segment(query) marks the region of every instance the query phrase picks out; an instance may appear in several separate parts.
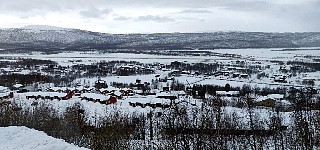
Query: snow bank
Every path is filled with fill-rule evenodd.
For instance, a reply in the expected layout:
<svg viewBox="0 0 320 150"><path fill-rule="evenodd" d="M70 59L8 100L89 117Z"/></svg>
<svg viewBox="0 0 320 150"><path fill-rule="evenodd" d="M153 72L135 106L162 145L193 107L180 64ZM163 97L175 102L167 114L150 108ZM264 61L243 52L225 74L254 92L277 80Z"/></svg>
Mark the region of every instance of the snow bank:
<svg viewBox="0 0 320 150"><path fill-rule="evenodd" d="M63 140L54 138L49 136L43 132L21 126L11 126L9 127L0 127L0 149L3 150L56 150L84 150L87 148L81 148L71 144L67 143Z"/></svg>

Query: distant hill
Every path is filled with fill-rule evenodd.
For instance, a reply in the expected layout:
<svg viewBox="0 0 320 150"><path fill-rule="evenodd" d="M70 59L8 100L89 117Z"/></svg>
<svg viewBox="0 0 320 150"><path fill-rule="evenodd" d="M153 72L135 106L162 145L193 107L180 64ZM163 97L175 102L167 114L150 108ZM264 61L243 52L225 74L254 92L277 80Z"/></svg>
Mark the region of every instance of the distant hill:
<svg viewBox="0 0 320 150"><path fill-rule="evenodd" d="M42 25L29 25L25 26L19 29L23 29L36 30L68 30L65 28L58 27L54 26Z"/></svg>
<svg viewBox="0 0 320 150"><path fill-rule="evenodd" d="M235 48L287 48L310 47L320 47L320 32L288 33L274 33L252 32L223 32L201 33L165 33L143 34L110 34L73 29L68 29L50 26L37 26L27 26L22 28L0 29L0 49L13 52L38 51L50 52L55 51L69 51L100 50L104 51L121 50L155 50L200 49Z"/></svg>

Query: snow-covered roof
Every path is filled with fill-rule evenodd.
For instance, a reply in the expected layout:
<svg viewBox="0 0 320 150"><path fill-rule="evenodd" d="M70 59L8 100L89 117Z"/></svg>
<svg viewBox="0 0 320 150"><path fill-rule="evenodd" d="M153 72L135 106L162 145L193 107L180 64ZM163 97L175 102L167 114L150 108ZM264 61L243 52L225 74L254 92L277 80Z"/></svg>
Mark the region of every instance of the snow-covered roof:
<svg viewBox="0 0 320 150"><path fill-rule="evenodd" d="M76 86L75 89L80 91L85 89L85 87L81 86Z"/></svg>
<svg viewBox="0 0 320 150"><path fill-rule="evenodd" d="M16 84L12 86L15 88L19 88L24 86L21 84Z"/></svg>
<svg viewBox="0 0 320 150"><path fill-rule="evenodd" d="M15 71L11 68L1 68L0 70L1 70L8 72L13 72Z"/></svg>
<svg viewBox="0 0 320 150"><path fill-rule="evenodd" d="M216 91L216 94L219 95L235 95L240 94L239 91L227 91L229 92L225 91Z"/></svg>
<svg viewBox="0 0 320 150"><path fill-rule="evenodd" d="M135 93L143 93L143 90L134 90Z"/></svg>
<svg viewBox="0 0 320 150"><path fill-rule="evenodd" d="M266 96L279 99L281 98L284 98L284 95L282 94L270 94Z"/></svg>
<svg viewBox="0 0 320 150"><path fill-rule="evenodd" d="M86 90L94 90L96 88L91 86L86 88L88 89Z"/></svg>
<svg viewBox="0 0 320 150"><path fill-rule="evenodd" d="M171 101L169 99L165 99L150 97L144 97L138 96L140 97L131 97L126 99L126 101L133 103L139 102L140 103L145 103L143 104L148 103L154 104L156 103L169 104Z"/></svg>
<svg viewBox="0 0 320 150"><path fill-rule="evenodd" d="M284 95L282 94L270 94L266 96L261 96L256 99L256 101L260 101L268 99L272 99L277 100L284 98Z"/></svg>
<svg viewBox="0 0 320 150"><path fill-rule="evenodd" d="M186 94L185 91L174 91L175 94L177 94L181 95Z"/></svg>
<svg viewBox="0 0 320 150"><path fill-rule="evenodd" d="M100 88L99 91L111 91L116 90L114 91L119 90L119 88L111 87L113 86L108 86L108 88Z"/></svg>
<svg viewBox="0 0 320 150"><path fill-rule="evenodd" d="M133 69L134 67L135 66L125 65L127 66L122 66L119 68L128 68Z"/></svg>
<svg viewBox="0 0 320 150"><path fill-rule="evenodd" d="M51 87L50 89L54 91L63 90L67 90L69 88L65 87Z"/></svg>
<svg viewBox="0 0 320 150"><path fill-rule="evenodd" d="M27 96L38 96L38 95L42 96L46 96L55 97L53 96L63 97L67 95L67 93L52 92L28 92L24 94Z"/></svg>
<svg viewBox="0 0 320 150"><path fill-rule="evenodd" d="M113 93L117 96L121 96L123 94L121 92L117 91L116 91Z"/></svg>
<svg viewBox="0 0 320 150"><path fill-rule="evenodd" d="M121 90L128 91L129 90L133 90L129 88L121 88Z"/></svg>
<svg viewBox="0 0 320 150"><path fill-rule="evenodd" d="M314 77L303 77L302 80L316 80L316 78Z"/></svg>
<svg viewBox="0 0 320 150"><path fill-rule="evenodd" d="M179 94L168 92L162 92L160 93L156 93L156 96L175 96Z"/></svg>
<svg viewBox="0 0 320 150"><path fill-rule="evenodd" d="M107 82L104 80L98 80L94 83L101 83L105 84Z"/></svg>
<svg viewBox="0 0 320 150"><path fill-rule="evenodd" d="M109 96L104 95L100 94L92 93L84 93L80 95L82 96L80 97L84 97L96 99L105 100L109 99Z"/></svg>

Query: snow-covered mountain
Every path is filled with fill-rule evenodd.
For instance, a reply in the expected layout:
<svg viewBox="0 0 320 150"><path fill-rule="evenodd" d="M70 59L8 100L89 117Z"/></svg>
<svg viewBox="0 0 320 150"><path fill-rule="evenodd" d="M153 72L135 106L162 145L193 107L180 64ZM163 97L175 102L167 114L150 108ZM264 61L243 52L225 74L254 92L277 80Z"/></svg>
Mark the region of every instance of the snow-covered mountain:
<svg viewBox="0 0 320 150"><path fill-rule="evenodd" d="M166 33L144 34L110 34L74 29L67 29L58 27L38 25L31 25L22 28L0 29L0 48L5 49L16 50L20 49L27 50L79 50L93 50L127 49L142 50L185 49L205 49L228 48L285 48L306 47L320 47L320 33L274 33L252 32L223 32L201 33Z"/></svg>
<svg viewBox="0 0 320 150"><path fill-rule="evenodd" d="M37 30L67 30L69 29L54 26L44 25L28 25L20 28L22 29Z"/></svg>
<svg viewBox="0 0 320 150"><path fill-rule="evenodd" d="M0 42L9 43L16 43L35 42L39 41L48 42L55 42L68 43L81 40L85 41L89 41L95 38L99 40L100 36L92 35L91 35L84 31L72 29L69 30L61 28L63 30L56 30L59 28L55 28L55 30L52 30L53 28L49 28L51 29L50 31L48 27L47 30L43 30L43 28L39 28L33 27L29 26L31 27L23 28L17 28L4 30L0 30L1 38L0 37Z"/></svg>

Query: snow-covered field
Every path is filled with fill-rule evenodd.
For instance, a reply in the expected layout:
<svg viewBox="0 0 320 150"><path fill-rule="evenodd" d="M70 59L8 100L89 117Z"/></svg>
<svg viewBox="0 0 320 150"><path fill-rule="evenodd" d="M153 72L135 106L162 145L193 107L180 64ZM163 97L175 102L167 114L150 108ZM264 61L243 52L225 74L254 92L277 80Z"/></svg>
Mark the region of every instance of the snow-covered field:
<svg viewBox="0 0 320 150"><path fill-rule="evenodd" d="M88 53L78 52L73 52L69 53L64 53L45 55L39 53L27 54L4 54L1 56L6 57L11 57L30 58L37 59L50 60L58 62L59 64L64 66L68 65L77 64L90 64L102 61L122 61L120 60L129 61L135 61L143 63L152 63L156 62L161 63L169 63L169 62L178 60L179 61L186 61L190 63L194 63L201 62L208 59L213 60L219 59L218 57L198 56L162 56L158 55L138 54L114 53L104 53L92 52ZM76 62L70 63L69 60L81 60L81 62Z"/></svg>
<svg viewBox="0 0 320 150"><path fill-rule="evenodd" d="M45 133L41 131L39 131L22 126L12 126L8 127L0 127L0 149L3 150L86 150L86 148L81 148L71 144L67 143L63 140L54 138L49 136Z"/></svg>
<svg viewBox="0 0 320 150"><path fill-rule="evenodd" d="M285 61L288 60L294 60L295 57L300 56L304 56L308 55L315 56L320 56L320 52L319 47L313 47L309 48L299 48L298 50L294 50L290 51L291 50L285 51L283 51L281 50L286 48L282 48L258 49L221 49L213 50L216 52L223 53L238 54L244 56L252 57L257 59L258 60L268 60L272 59Z"/></svg>
<svg viewBox="0 0 320 150"><path fill-rule="evenodd" d="M111 61L116 60L135 61L143 63L153 63L155 62L167 64L173 61L185 61L189 63L209 62L213 62L219 60L225 60L236 59L216 56L166 56L160 55L138 54L114 53L101 53L94 51L91 52L73 52L53 54L46 55L39 53L34 52L30 54L3 54L0 56L7 57L13 57L28 58L49 60L56 61L61 65L84 64L89 64L101 61ZM282 51L282 48L262 49L224 49L208 50L210 51L223 54L235 54L242 55L243 59L248 58L254 58L258 60L280 60L284 61L297 59L301 56L311 55L312 56L320 56L320 51L315 49L319 49L317 46L312 48L307 48L307 50L301 50L305 48L300 48L299 50L287 51ZM83 62L69 62L69 60L80 60Z"/></svg>

